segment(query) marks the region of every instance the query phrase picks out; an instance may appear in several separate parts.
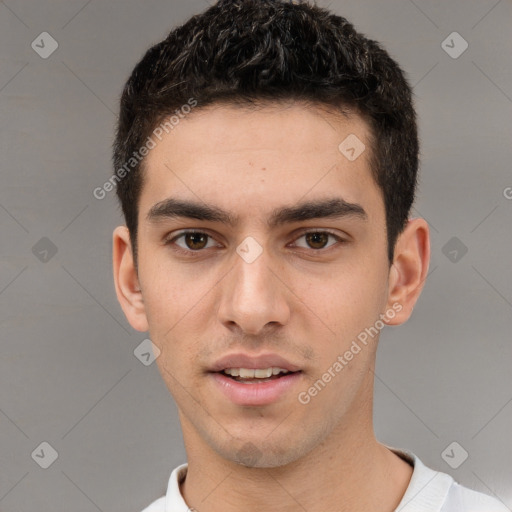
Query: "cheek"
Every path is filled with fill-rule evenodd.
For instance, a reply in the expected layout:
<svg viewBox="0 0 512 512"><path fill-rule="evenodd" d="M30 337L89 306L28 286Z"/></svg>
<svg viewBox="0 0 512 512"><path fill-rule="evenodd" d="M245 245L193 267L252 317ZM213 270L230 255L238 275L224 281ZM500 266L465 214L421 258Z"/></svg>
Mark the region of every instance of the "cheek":
<svg viewBox="0 0 512 512"><path fill-rule="evenodd" d="M208 284L202 279L198 279L197 271L190 265L180 265L174 264L165 257L165 251L158 249L156 254L145 257L140 269L141 283L144 293L144 302L149 323L155 332L161 335L166 333L171 327L181 321L191 311L196 307L200 306L200 301L208 292Z"/></svg>
<svg viewBox="0 0 512 512"><path fill-rule="evenodd" d="M362 329L374 323L386 302L386 280L381 268L377 270L376 261L363 261L359 264L354 265L349 269L342 269L338 272L333 272L333 278L329 285L328 289L315 293L316 304L322 304L322 308L326 313L326 317L330 319L329 325L334 332L341 335L342 339L356 335Z"/></svg>
<svg viewBox="0 0 512 512"><path fill-rule="evenodd" d="M198 279L196 271L194 276L180 270L179 272L169 266L164 268L155 266L151 271L146 273L146 280L143 284L145 308L150 330L150 338L161 351L161 356L156 360L177 375L183 373L186 368L194 365L194 359L204 348L200 344L204 337L204 330L208 329L211 313L206 310L215 280L204 279Z"/></svg>
<svg viewBox="0 0 512 512"><path fill-rule="evenodd" d="M175 333L181 328L180 324L186 317L186 312L191 309L188 298L187 290L182 283L176 280L172 274L156 265L140 271L145 311L149 326L150 337L153 342L162 352L160 359L167 359L167 353L170 343L175 344Z"/></svg>

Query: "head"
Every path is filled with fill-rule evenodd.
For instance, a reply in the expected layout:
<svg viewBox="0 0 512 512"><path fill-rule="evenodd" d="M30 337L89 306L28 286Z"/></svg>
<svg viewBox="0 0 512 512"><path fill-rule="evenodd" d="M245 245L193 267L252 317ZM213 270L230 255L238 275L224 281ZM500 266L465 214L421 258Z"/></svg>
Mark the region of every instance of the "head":
<svg viewBox="0 0 512 512"><path fill-rule="evenodd" d="M159 134L172 130L186 113L220 102L248 108L265 101L284 102L294 99L342 114L349 110L364 119L370 129L368 155L373 179L381 191L386 211L386 226L389 264L392 264L394 247L398 236L405 226L414 200L418 166L418 137L411 90L399 66L378 43L363 36L345 19L313 5L275 0L222 0L201 14L193 17L183 25L171 31L167 38L149 49L134 69L124 88L114 148L114 169L120 169L146 144L149 137L158 142ZM144 179L145 160L134 160L127 174L117 185L117 193L131 237L134 257L137 263L138 206Z"/></svg>
<svg viewBox="0 0 512 512"><path fill-rule="evenodd" d="M378 44L357 33L348 21L314 5L273 0L223 0L171 32L165 40L150 49L136 67L124 88L114 151L115 168L119 168L145 145L151 150L119 181L117 191L127 224L114 232L114 272L118 298L133 328L148 332L161 353L156 362L177 403L186 443L201 445L220 458L250 466L273 467L299 460L335 431L366 436L371 430L372 371L378 336L384 324L397 325L407 320L423 286L429 259L428 227L422 219L408 220L415 190L418 161L418 142L411 91L399 67ZM242 353L268 367L278 356L297 371L290 387L272 402L248 404L223 394L218 365L234 365L222 358ZM356 153L347 153L346 140Z"/></svg>

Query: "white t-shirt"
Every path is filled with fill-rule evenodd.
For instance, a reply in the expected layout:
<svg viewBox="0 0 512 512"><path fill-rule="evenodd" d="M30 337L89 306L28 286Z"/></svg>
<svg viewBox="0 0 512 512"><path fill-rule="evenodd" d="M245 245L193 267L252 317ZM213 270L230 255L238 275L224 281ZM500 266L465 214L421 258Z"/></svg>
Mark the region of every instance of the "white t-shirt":
<svg viewBox="0 0 512 512"><path fill-rule="evenodd" d="M394 512L512 512L502 502L485 494L467 488L457 483L450 475L433 470L424 465L418 457L412 453L405 450L389 447L394 452L415 467L408 487L400 503ZM141 512L190 512L191 510L184 501L179 488L179 482L183 481L187 471L188 464L185 463L177 467L172 471L168 484L166 496L162 497Z"/></svg>

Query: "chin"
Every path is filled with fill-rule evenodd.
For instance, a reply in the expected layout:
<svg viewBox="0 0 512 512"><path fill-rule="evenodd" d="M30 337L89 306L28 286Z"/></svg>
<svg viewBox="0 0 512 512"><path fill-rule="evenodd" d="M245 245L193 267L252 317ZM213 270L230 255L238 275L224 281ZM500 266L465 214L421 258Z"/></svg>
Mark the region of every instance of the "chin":
<svg viewBox="0 0 512 512"><path fill-rule="evenodd" d="M288 448L279 442L277 446L266 441L257 444L247 440L238 450L233 451L233 445L231 445L225 450L221 450L217 453L224 458L242 466L250 468L259 468L264 469L282 467L294 462L306 454L308 450L302 445L299 451L296 446L291 445Z"/></svg>

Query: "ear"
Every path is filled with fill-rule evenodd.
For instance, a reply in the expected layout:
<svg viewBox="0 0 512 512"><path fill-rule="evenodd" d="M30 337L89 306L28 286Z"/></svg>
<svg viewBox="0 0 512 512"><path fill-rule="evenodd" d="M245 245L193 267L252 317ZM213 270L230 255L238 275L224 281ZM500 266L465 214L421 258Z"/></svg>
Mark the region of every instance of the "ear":
<svg viewBox="0 0 512 512"><path fill-rule="evenodd" d="M138 275L134 265L129 232L127 226L118 226L113 233L113 265L114 279L117 298L130 325L135 329L142 332L148 331L148 324L142 294L140 287Z"/></svg>
<svg viewBox="0 0 512 512"><path fill-rule="evenodd" d="M389 278L387 311L394 310L395 314L391 319L386 315L385 323L389 325L400 325L408 320L423 288L427 276L430 258L430 240L428 224L424 219L410 219L405 228L398 238L395 248L393 264L390 269Z"/></svg>

